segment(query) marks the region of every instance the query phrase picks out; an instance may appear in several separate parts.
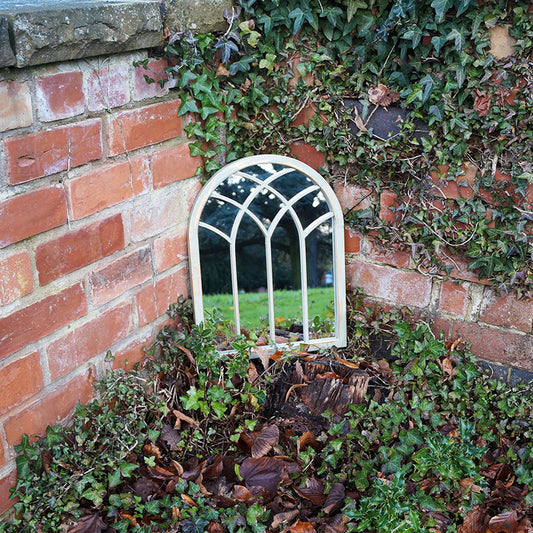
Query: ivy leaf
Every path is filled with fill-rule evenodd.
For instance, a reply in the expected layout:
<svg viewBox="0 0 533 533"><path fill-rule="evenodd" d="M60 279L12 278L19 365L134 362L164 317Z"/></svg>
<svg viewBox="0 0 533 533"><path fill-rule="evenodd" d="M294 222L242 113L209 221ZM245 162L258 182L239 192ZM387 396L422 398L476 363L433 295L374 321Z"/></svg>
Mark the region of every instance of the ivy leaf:
<svg viewBox="0 0 533 533"><path fill-rule="evenodd" d="M447 42L448 41L453 40L455 41L455 47L458 52L459 52L463 49L465 42L465 37L463 33L463 31L459 31L457 28L453 28L450 32L446 37Z"/></svg>
<svg viewBox="0 0 533 533"><path fill-rule="evenodd" d="M234 62L230 65L229 70L232 75L234 75L239 72L249 72L251 63L254 61L254 58L250 56L245 56Z"/></svg>
<svg viewBox="0 0 533 533"><path fill-rule="evenodd" d="M263 30L266 37L270 32L272 28L272 19L269 15L263 14L258 18L257 22L263 26Z"/></svg>
<svg viewBox="0 0 533 533"><path fill-rule="evenodd" d="M424 87L424 91L422 97L422 102L426 102L430 96L433 90L435 84L433 79L431 75L427 74L425 77L420 80L420 84Z"/></svg>
<svg viewBox="0 0 533 533"><path fill-rule="evenodd" d="M435 116L439 121L443 118L441 109L436 105L433 105L429 107L429 113Z"/></svg>
<svg viewBox="0 0 533 533"><path fill-rule="evenodd" d="M469 7L472 2L472 0L460 0L457 6L457 10L456 15L457 17L464 13Z"/></svg>
<svg viewBox="0 0 533 533"><path fill-rule="evenodd" d="M445 14L453 5L453 0L433 0L431 4L435 11L436 18L435 19L436 22L439 23L443 22Z"/></svg>
<svg viewBox="0 0 533 533"><path fill-rule="evenodd" d="M116 470L112 473L108 475L108 483L109 489L111 489L117 486L121 483L121 472L119 467L117 470Z"/></svg>
<svg viewBox="0 0 533 533"><path fill-rule="evenodd" d="M347 8L347 22L350 22L357 11L359 9L365 9L368 7L367 3L361 0L349 0L349 2Z"/></svg>
<svg viewBox="0 0 533 533"><path fill-rule="evenodd" d="M195 100L191 98L191 99L186 100L182 100L180 107L178 111L178 116L181 116L189 112L195 113L199 113L199 109L198 108Z"/></svg>
<svg viewBox="0 0 533 533"><path fill-rule="evenodd" d="M192 81L196 80L197 76L197 75L190 71L191 70L184 69L182 73L180 79L179 86L182 90L190 81Z"/></svg>
<svg viewBox="0 0 533 533"><path fill-rule="evenodd" d="M303 23L306 21L313 25L313 18L311 12L309 11L304 12L299 6L289 13L288 17L291 19L294 19L293 34L298 33L302 27Z"/></svg>
<svg viewBox="0 0 533 533"><path fill-rule="evenodd" d="M203 106L200 112L202 120L203 119L204 120L210 115L217 113L219 110L216 108L208 106Z"/></svg>

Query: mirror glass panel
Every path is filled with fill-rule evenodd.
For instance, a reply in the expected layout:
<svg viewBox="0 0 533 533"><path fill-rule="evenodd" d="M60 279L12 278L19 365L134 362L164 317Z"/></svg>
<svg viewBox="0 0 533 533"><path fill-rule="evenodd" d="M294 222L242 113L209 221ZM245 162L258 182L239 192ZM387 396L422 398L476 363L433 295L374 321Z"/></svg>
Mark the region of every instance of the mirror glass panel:
<svg viewBox="0 0 533 533"><path fill-rule="evenodd" d="M333 193L327 192L320 176L311 179L311 174L293 166L268 161L269 158L292 161L278 156L257 156L249 159L266 159L266 162L246 166L241 164L233 171L222 175L201 206L197 220L197 233L191 233L192 240L197 239L198 250L191 248L191 262L197 257L201 278L201 314L214 308L226 319L234 322L237 332L254 330L277 344L294 341L307 342L338 337L339 323L343 323L339 316L339 293L339 284L345 280L336 278L342 270L335 263L335 243L339 248L338 207L335 213L331 206ZM191 264L194 292L198 292L194 279L195 264Z"/></svg>

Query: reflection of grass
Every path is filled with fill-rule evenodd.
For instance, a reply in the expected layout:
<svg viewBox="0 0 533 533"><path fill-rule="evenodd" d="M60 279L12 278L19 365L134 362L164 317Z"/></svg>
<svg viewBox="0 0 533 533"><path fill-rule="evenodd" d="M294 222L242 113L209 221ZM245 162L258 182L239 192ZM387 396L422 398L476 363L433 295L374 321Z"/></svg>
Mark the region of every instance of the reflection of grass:
<svg viewBox="0 0 533 533"><path fill-rule="evenodd" d="M241 326L248 329L258 328L268 324L267 316L268 312L267 293L240 293L239 300ZM302 312L301 307L301 291L278 290L274 292L274 299L276 322L281 328L296 322L301 323ZM332 302L334 298L334 292L332 287L308 289L309 317L311 323L315 316L319 316L321 321L333 319L332 310ZM215 307L220 310L224 318L233 321L234 317L233 301L231 294L218 294L216 295L204 295L204 309L209 310Z"/></svg>

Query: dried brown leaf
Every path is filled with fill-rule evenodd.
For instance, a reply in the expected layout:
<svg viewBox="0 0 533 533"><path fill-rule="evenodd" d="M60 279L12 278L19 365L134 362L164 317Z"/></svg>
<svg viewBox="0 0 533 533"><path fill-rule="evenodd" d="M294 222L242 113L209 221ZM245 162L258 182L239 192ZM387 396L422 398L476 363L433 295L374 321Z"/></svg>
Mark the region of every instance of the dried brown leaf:
<svg viewBox="0 0 533 533"><path fill-rule="evenodd" d="M470 510L464 519L463 523L458 529L458 533L486 533L489 518L485 510L480 506L476 506Z"/></svg>
<svg viewBox="0 0 533 533"><path fill-rule="evenodd" d="M292 533L316 533L316 531L312 524L308 522L301 522L303 521L298 520L289 528L285 530L284 531Z"/></svg>
<svg viewBox="0 0 533 533"><path fill-rule="evenodd" d="M198 426L198 423L192 418L178 410L175 409L172 411L176 418L176 422L179 420L187 423L193 426Z"/></svg>
<svg viewBox="0 0 533 533"><path fill-rule="evenodd" d="M93 514L84 516L79 519L77 524L71 527L66 531L69 533L100 533L108 527L106 525L98 514Z"/></svg>
<svg viewBox="0 0 533 533"><path fill-rule="evenodd" d="M247 458L240 467L239 471L248 488L253 487L260 487L264 489L270 494L274 494L282 480L287 477L286 463L278 457L261 457L259 458Z"/></svg>
<svg viewBox="0 0 533 533"><path fill-rule="evenodd" d="M235 485L233 488L232 495L235 500L240 501L246 501L252 498L254 498L253 494L251 493L249 489L241 485Z"/></svg>
<svg viewBox="0 0 533 533"><path fill-rule="evenodd" d="M313 447L316 451L320 446L317 440L315 434L310 431L305 431L301 436L297 438L297 454L299 455L301 451L303 451L309 446Z"/></svg>
<svg viewBox="0 0 533 533"><path fill-rule="evenodd" d="M157 446L153 443L148 443L143 446L143 452L145 456L154 457L158 460L161 459L161 452Z"/></svg>
<svg viewBox="0 0 533 533"><path fill-rule="evenodd" d="M367 132L368 130L356 107L354 107L354 121L358 129L363 132Z"/></svg>
<svg viewBox="0 0 533 533"><path fill-rule="evenodd" d="M265 456L272 448L278 444L279 440L279 428L275 425L264 427L254 441L252 446L251 453L252 457L256 458Z"/></svg>
<svg viewBox="0 0 533 533"><path fill-rule="evenodd" d="M516 510L512 510L500 514L493 517L489 520L488 528L488 532L493 533L514 533L518 526L518 516Z"/></svg>
<svg viewBox="0 0 533 533"><path fill-rule="evenodd" d="M293 520L299 513L298 508L293 510L279 513L273 516L273 520L271 526L272 529L278 527L284 523Z"/></svg>
<svg viewBox="0 0 533 533"><path fill-rule="evenodd" d="M345 498L345 491L344 486L340 483L335 483L328 494L326 500L322 509L326 514L330 514L338 510L344 504Z"/></svg>
<svg viewBox="0 0 533 533"><path fill-rule="evenodd" d="M399 100L400 96L399 93L392 90L382 83L378 83L378 86L373 86L369 89L368 94L368 98L371 103L375 105L386 107Z"/></svg>
<svg viewBox="0 0 533 533"><path fill-rule="evenodd" d="M302 485L294 490L301 496L301 497L310 501L314 505L318 506L323 504L326 500L326 496L324 493L325 488L321 480L317 479L313 477L308 477Z"/></svg>
<svg viewBox="0 0 533 533"><path fill-rule="evenodd" d="M199 507L198 505L189 495L185 494L181 494L181 497L183 501L189 505L197 508Z"/></svg>

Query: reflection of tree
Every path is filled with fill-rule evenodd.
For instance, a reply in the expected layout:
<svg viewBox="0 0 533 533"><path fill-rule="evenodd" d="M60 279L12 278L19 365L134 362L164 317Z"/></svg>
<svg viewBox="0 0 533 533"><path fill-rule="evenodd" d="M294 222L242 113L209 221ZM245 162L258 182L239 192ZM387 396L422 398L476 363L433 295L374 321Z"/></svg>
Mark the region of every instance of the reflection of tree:
<svg viewBox="0 0 533 533"><path fill-rule="evenodd" d="M240 224L236 242L239 288L250 291L266 286L265 246L264 235L251 217L245 213ZM272 241L273 273L275 289L300 289L300 253L297 229L291 216L286 212L277 225ZM199 232L202 268L202 279L204 294L230 292L229 243L211 231L203 229ZM328 222L311 233L306 240L308 271L308 287L319 287L322 275L332 267L331 226ZM229 235L239 208L220 199L212 198L206 203L202 216L202 221ZM304 229L320 216L329 211L327 203L320 192L316 191L301 198L293 207ZM248 208L267 228L281 209L283 203L270 191L263 189ZM216 192L241 204L258 185L249 179L231 177L218 186ZM286 198L290 199L313 183L305 175L292 171L274 181L271 185ZM271 174L268 171L254 166L254 174L261 179Z"/></svg>

